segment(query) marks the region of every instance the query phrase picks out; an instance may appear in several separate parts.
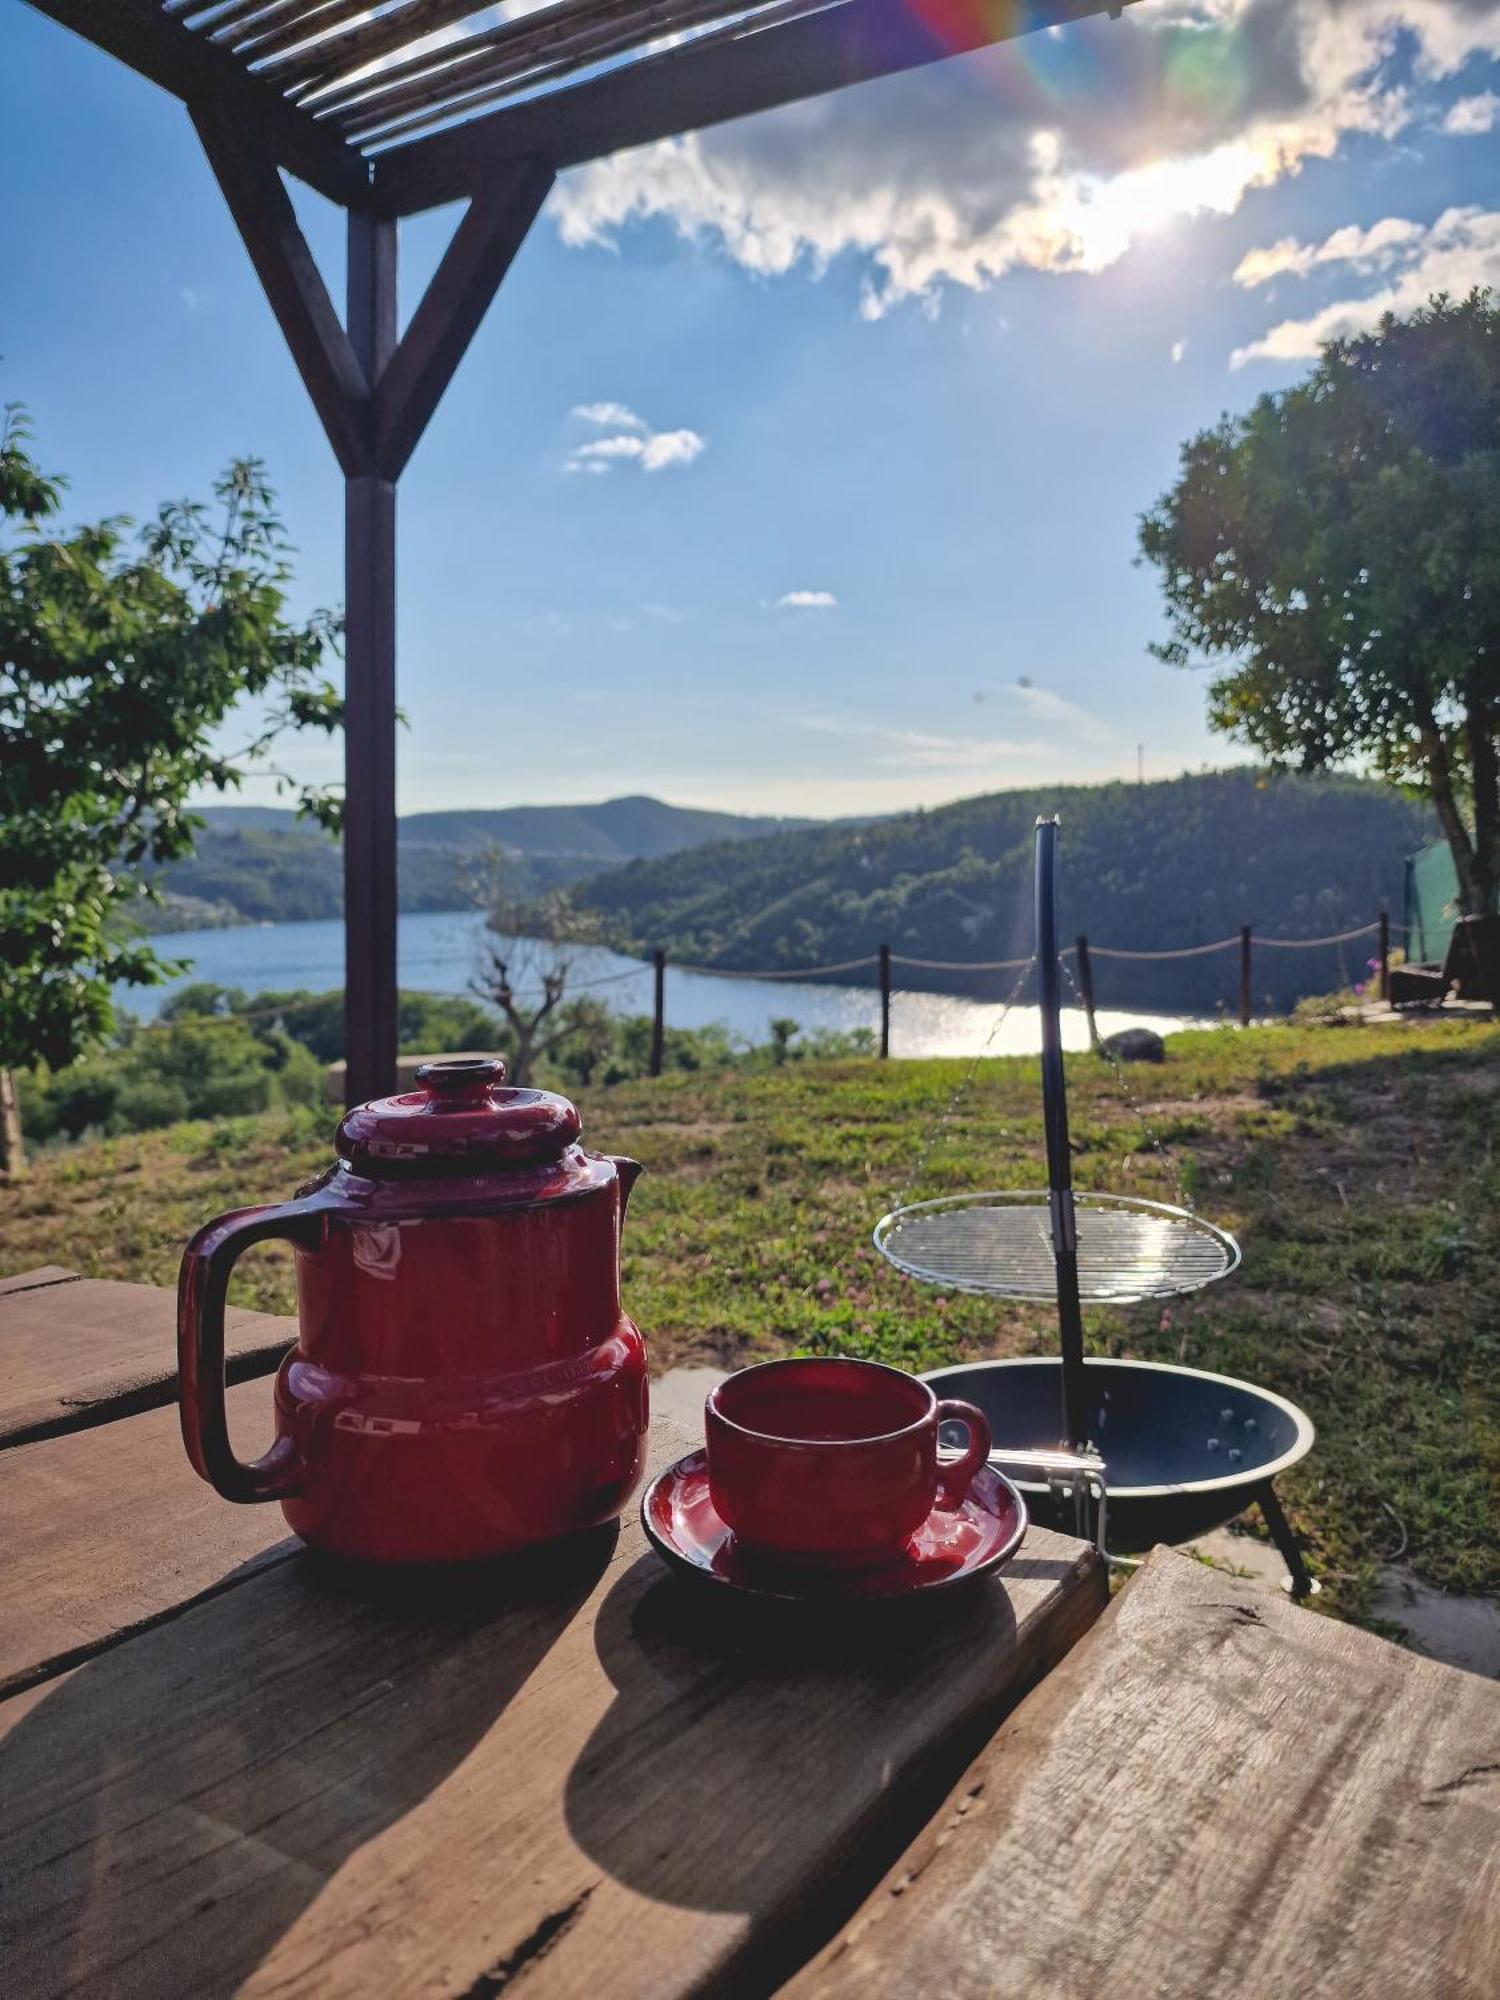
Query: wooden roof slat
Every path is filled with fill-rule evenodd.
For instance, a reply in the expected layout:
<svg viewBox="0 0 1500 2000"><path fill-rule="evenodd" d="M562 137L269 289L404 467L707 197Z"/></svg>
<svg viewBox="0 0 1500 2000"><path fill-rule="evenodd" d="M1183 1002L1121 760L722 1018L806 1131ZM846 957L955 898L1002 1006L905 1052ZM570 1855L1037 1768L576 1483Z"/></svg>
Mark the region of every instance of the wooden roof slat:
<svg viewBox="0 0 1500 2000"><path fill-rule="evenodd" d="M341 75L315 85L305 102L316 117L361 103L416 79L436 80L444 69L451 69L460 85L468 78L469 66L497 48L523 50L568 35L605 18L631 21L640 10L640 0L560 0L495 29L487 30L459 42L446 44L364 76ZM659 10L662 0L650 0L652 12Z"/></svg>
<svg viewBox="0 0 1500 2000"><path fill-rule="evenodd" d="M916 16L904 0L844 0L780 25L761 27L754 21L621 66L599 77L531 98L374 154L377 200L390 213L408 214L455 200L504 161L537 155L556 171L619 151L925 64L1038 29L1116 10L1121 0L1008 0L1006 7L944 14L941 31Z"/></svg>
<svg viewBox="0 0 1500 2000"><path fill-rule="evenodd" d="M248 72L239 58L167 13L157 0L41 0L30 0L33 6L184 100L212 100L253 130L286 168L337 203L360 207L371 200L368 164L331 129L308 119L271 87Z"/></svg>
<svg viewBox="0 0 1500 2000"><path fill-rule="evenodd" d="M223 8L210 20L197 20L192 25L198 34L207 34L218 42L227 42L237 51L260 34L270 34L271 28L282 28L303 14L317 14L316 0L230 0L230 6Z"/></svg>
<svg viewBox="0 0 1500 2000"><path fill-rule="evenodd" d="M410 49L429 36L485 11L475 0L408 0L385 14L363 23L354 20L326 41L290 51L267 64L265 73L281 84L314 76L340 79L385 55ZM437 47L411 59L436 61L469 43L465 41Z"/></svg>
<svg viewBox="0 0 1500 2000"><path fill-rule="evenodd" d="M335 114L335 121L345 134L358 137L385 126L404 130L413 120L394 125L403 112L425 107L424 122L522 89L547 77L560 76L641 45L640 22L616 5L589 10L581 26L567 32L572 8L548 10L566 17L541 34L490 44L467 65L455 71L430 72L401 87L362 98ZM650 31L654 38L721 19L726 11L725 0L687 0ZM735 15L744 13L744 0L730 0ZM806 11L808 0L795 0L796 11Z"/></svg>
<svg viewBox="0 0 1500 2000"><path fill-rule="evenodd" d="M474 88L457 97L432 92L426 100L420 99L400 118L393 109L360 121L342 121L339 128L356 144L380 144L410 135L509 99L516 99L557 79L600 64L639 45L629 32L600 30L590 37L587 46L561 54L498 67L492 80L485 84L475 77ZM709 26L720 18L722 8L712 0L705 0L703 5L673 20L673 29ZM797 19L808 11L807 0L786 0L782 6L764 8L756 17L757 22ZM710 41L730 37L743 22L737 19L733 25L699 38Z"/></svg>
<svg viewBox="0 0 1500 2000"><path fill-rule="evenodd" d="M295 16L261 34L248 36L238 51L248 64L255 64L286 51L302 48L313 37L327 35L369 13L372 0L323 0L321 5L301 8ZM269 62L265 74L269 76Z"/></svg>

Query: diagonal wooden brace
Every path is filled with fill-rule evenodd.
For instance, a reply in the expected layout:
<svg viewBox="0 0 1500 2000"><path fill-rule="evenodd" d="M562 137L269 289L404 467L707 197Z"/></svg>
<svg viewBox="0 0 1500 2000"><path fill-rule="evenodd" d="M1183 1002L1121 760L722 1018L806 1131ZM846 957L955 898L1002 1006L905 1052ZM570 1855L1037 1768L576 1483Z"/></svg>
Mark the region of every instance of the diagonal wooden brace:
<svg viewBox="0 0 1500 2000"><path fill-rule="evenodd" d="M373 409L370 387L360 360L335 308L302 231L273 157L250 141L235 123L212 105L198 104L189 107L199 138L344 475L352 477L374 471Z"/></svg>
<svg viewBox="0 0 1500 2000"><path fill-rule="evenodd" d="M394 482L400 476L553 184L553 174L540 161L527 159L498 170L473 197L405 333L378 380L375 402L376 461L381 476Z"/></svg>

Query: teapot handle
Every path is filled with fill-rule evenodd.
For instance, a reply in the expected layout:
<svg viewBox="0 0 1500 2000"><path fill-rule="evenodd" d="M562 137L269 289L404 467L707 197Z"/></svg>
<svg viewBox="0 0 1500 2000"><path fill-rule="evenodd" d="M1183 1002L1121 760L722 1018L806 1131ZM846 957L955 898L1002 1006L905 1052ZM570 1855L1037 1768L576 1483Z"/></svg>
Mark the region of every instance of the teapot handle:
<svg viewBox="0 0 1500 2000"><path fill-rule="evenodd" d="M187 1454L196 1471L228 1500L246 1503L280 1498L297 1490L302 1469L296 1446L288 1436L278 1436L266 1453L248 1465L236 1458L229 1440L225 1407L225 1351L224 1314L230 1273L238 1257L255 1243L281 1237L310 1250L321 1246L324 1220L316 1207L295 1203L233 1211L204 1226L192 1239L183 1256L178 1287L178 1350L180 1421Z"/></svg>

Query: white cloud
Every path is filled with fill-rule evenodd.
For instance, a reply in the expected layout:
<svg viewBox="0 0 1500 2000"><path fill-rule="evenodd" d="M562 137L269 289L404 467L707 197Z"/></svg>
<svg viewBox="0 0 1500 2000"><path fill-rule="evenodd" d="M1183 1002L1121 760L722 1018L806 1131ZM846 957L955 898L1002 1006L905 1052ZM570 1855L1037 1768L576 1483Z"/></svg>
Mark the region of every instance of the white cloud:
<svg viewBox="0 0 1500 2000"><path fill-rule="evenodd" d="M1500 117L1500 96L1491 90L1458 100L1449 109L1440 129L1449 134L1468 136L1485 134L1491 131Z"/></svg>
<svg viewBox="0 0 1500 2000"><path fill-rule="evenodd" d="M563 177L551 210L567 243L609 242L636 221L663 217L686 237L711 239L745 268L770 277L851 254L865 264L864 311L873 318L904 299L935 303L948 286L982 289L1015 267L1072 273L1104 270L1147 233L1182 216L1233 213L1247 192L1297 173L1306 160L1330 157L1348 134L1395 135L1426 113L1432 89L1475 55L1500 53L1500 0L1351 0L1312 6L1301 0L1142 0L1120 19L1079 21L1055 36L1034 34L962 63L943 64L592 164Z"/></svg>
<svg viewBox="0 0 1500 2000"><path fill-rule="evenodd" d="M570 414L574 419L599 427L613 427L609 435L588 440L572 448L563 466L564 472L603 475L620 463L633 463L643 472L654 473L672 466L691 464L706 448L706 439L698 432L684 428L662 432L655 431L625 405L607 401L575 406Z"/></svg>
<svg viewBox="0 0 1500 2000"><path fill-rule="evenodd" d="M837 608L838 600L834 594L826 590L799 589L786 593L776 600L773 609L800 609L825 610Z"/></svg>
<svg viewBox="0 0 1500 2000"><path fill-rule="evenodd" d="M809 714L794 719L802 729L866 746L866 762L877 768L974 770L991 767L1010 759L1039 752L1044 746L1000 738L981 738L890 728L858 718L829 714Z"/></svg>
<svg viewBox="0 0 1500 2000"><path fill-rule="evenodd" d="M613 401L602 401L589 404L576 405L570 413L572 417L605 428L645 432L648 428L639 416L622 403Z"/></svg>
<svg viewBox="0 0 1500 2000"><path fill-rule="evenodd" d="M698 433L690 429L679 429L670 432L656 433L647 438L641 456L642 469L648 472L656 471L675 464L690 464L705 450L706 440Z"/></svg>
<svg viewBox="0 0 1500 2000"><path fill-rule="evenodd" d="M1426 233L1423 224L1390 216L1365 229L1349 225L1334 232L1318 246L1305 245L1290 237L1268 247L1247 251L1232 276L1240 287L1255 287L1286 274L1302 276L1320 264L1346 264L1362 271L1386 269Z"/></svg>
<svg viewBox="0 0 1500 2000"><path fill-rule="evenodd" d="M1170 351L1170 359L1174 366L1180 364L1186 354L1189 344L1186 338L1180 338L1173 342Z"/></svg>
<svg viewBox="0 0 1500 2000"><path fill-rule="evenodd" d="M1088 710L1049 689L1038 687L1025 678L998 690L1002 697L1016 703L1031 722L1071 733L1080 733L1096 738L1110 733L1101 719Z"/></svg>
<svg viewBox="0 0 1500 2000"><path fill-rule="evenodd" d="M1256 360L1287 361L1313 358L1324 341L1370 329L1384 313L1409 314L1439 291L1461 296L1476 286L1500 284L1500 212L1468 207L1448 209L1429 228L1411 224L1377 224L1376 229L1391 227L1404 231L1398 252L1372 259L1363 246L1375 231L1342 230L1308 252L1298 245L1276 247L1288 250L1287 271L1339 264L1360 275L1379 267L1388 280L1373 291L1337 299L1304 318L1284 320L1231 356L1231 365L1237 368ZM1292 250L1308 259L1305 264L1289 260ZM1343 252L1330 252L1330 245L1344 243ZM1251 253L1271 257L1274 252Z"/></svg>

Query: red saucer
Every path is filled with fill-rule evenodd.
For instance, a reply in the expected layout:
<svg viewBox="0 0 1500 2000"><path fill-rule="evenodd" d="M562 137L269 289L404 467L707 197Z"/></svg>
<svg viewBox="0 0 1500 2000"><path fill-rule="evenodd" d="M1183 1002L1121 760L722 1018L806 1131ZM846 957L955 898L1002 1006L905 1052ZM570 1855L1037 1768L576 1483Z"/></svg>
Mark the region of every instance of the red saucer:
<svg viewBox="0 0 1500 2000"><path fill-rule="evenodd" d="M792 1571L746 1555L711 1503L705 1451L697 1451L680 1460L651 1483L643 1498L640 1518L657 1552L676 1570L744 1593L786 1601L817 1602L903 1597L960 1584L996 1570L1018 1550L1027 1528L1027 1509L1016 1487L990 1466L981 1467L962 1506L956 1511L937 1506L898 1559L878 1569L856 1573Z"/></svg>

